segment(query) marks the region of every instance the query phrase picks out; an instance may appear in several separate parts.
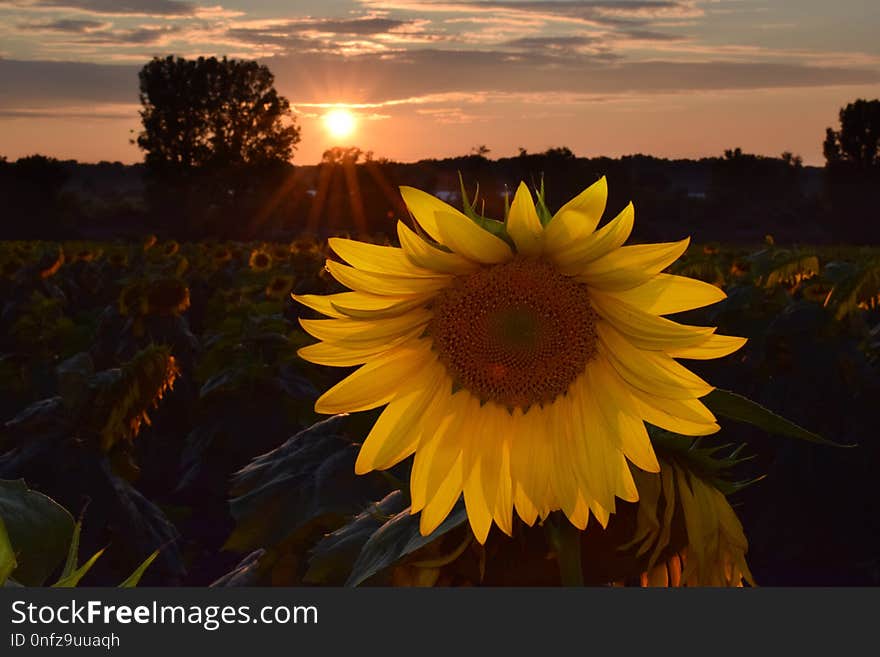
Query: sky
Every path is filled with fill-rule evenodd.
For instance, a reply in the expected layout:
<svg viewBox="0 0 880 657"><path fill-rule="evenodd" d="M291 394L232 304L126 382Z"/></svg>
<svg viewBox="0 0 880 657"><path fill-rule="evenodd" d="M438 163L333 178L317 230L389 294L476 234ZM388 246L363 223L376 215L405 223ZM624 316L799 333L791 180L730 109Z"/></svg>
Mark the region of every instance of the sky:
<svg viewBox="0 0 880 657"><path fill-rule="evenodd" d="M729 147L773 157L789 150L815 166L823 163L821 147L826 127L836 127L839 109L857 98L880 98L880 3L876 0L603 0L207 0L0 0L0 154L12 159L35 153L83 161L142 161L142 153L130 141L140 128L137 71L154 56L225 56L258 60L274 73L279 92L289 99L303 133L293 163L314 164L330 146L354 146L397 161L464 155L485 144L493 158L567 145L578 157L617 156L639 153L671 158L717 156ZM321 117L339 105L348 107L356 119L356 131L346 138L333 137Z"/></svg>

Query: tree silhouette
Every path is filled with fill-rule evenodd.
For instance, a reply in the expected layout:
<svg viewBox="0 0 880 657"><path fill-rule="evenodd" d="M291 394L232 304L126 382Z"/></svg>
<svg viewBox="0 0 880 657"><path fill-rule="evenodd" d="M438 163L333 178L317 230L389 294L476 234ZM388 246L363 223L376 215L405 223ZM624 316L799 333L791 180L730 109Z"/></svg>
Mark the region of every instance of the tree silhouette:
<svg viewBox="0 0 880 657"><path fill-rule="evenodd" d="M145 163L152 170L177 170L213 165L268 164L289 162L300 139L300 131L291 112L289 102L274 89L274 77L267 67L251 61L199 57L196 61L169 56L165 58L155 58L143 67L139 74L142 109L140 113L144 129L136 139L137 145L146 152Z"/></svg>
<svg viewBox="0 0 880 657"><path fill-rule="evenodd" d="M831 213L826 218L832 234L836 240L871 242L880 241L880 224L877 220L877 209L880 204L880 99L870 100L859 99L839 111L840 130L827 129L823 148L826 160L825 177L825 195Z"/></svg>
<svg viewBox="0 0 880 657"><path fill-rule="evenodd" d="M870 100L859 99L839 111L840 129L835 131L830 127L826 129L826 137L823 147L824 154L829 167L847 165L862 170L880 167L880 99Z"/></svg>

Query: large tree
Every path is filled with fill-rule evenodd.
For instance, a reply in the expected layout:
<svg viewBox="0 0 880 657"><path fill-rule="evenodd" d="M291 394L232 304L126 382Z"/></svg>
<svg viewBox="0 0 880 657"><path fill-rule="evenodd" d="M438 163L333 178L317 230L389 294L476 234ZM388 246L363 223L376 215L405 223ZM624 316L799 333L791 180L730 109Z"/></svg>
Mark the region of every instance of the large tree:
<svg viewBox="0 0 880 657"><path fill-rule="evenodd" d="M252 61L200 57L195 60L170 56L151 60L140 72L140 98L143 108L140 113L144 130L137 137L137 145L146 152L145 163L154 171L189 169L210 166L258 165L289 162L300 139L300 131L291 112L289 101L278 94L274 86L274 77L267 67Z"/></svg>
<svg viewBox="0 0 880 657"><path fill-rule="evenodd" d="M880 168L880 99L870 100L859 99L839 111L840 130L827 129L823 148L828 166L846 165L862 170Z"/></svg>
<svg viewBox="0 0 880 657"><path fill-rule="evenodd" d="M830 211L827 218L829 228L834 240L846 242L880 242L880 135L880 99L871 100L857 99L839 111L840 130L828 128L823 146L826 159L825 177L827 202Z"/></svg>

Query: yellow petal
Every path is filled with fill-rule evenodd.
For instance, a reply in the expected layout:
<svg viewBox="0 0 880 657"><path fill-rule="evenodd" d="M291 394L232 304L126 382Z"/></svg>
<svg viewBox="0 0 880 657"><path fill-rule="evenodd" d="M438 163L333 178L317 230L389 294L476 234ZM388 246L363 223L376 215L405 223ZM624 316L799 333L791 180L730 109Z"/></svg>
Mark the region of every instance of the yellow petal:
<svg viewBox="0 0 880 657"><path fill-rule="evenodd" d="M395 297L382 296L377 298L385 301L384 305L380 305L379 302L361 305L373 307L355 307L336 303L332 303L333 307L345 317L368 320L394 317L402 315L410 311L425 305L435 294L429 293L398 301Z"/></svg>
<svg viewBox="0 0 880 657"><path fill-rule="evenodd" d="M380 340L363 343L333 343L321 342L301 348L296 352L300 357L310 362L322 365L340 367L346 367L363 364L399 345L417 338L424 331L423 327L418 327L413 331L394 338Z"/></svg>
<svg viewBox="0 0 880 657"><path fill-rule="evenodd" d="M400 243L407 257L414 265L443 274L460 275L470 273L479 268L478 264L470 261L457 254L440 250L430 245L402 222L398 222L397 227Z"/></svg>
<svg viewBox="0 0 880 657"><path fill-rule="evenodd" d="M547 225L545 231L545 241L547 250L553 252L567 248L577 241L586 237L594 231L604 212L607 199L607 182L604 176L595 183L562 206Z"/></svg>
<svg viewBox="0 0 880 657"><path fill-rule="evenodd" d="M524 492L523 488L519 484L514 483L515 490L514 495L514 506L519 517L529 526L533 526L538 516L538 508Z"/></svg>
<svg viewBox="0 0 880 657"><path fill-rule="evenodd" d="M604 358L596 358L587 367L589 386L587 393L595 397L599 411L609 432L624 455L636 466L648 472L659 472L660 466L642 419L637 414L635 405L625 386Z"/></svg>
<svg viewBox="0 0 880 657"><path fill-rule="evenodd" d="M418 443L419 435L418 426L428 405L437 393L441 382L446 376L443 366L436 362L420 375L412 390L408 389L390 402L378 418L361 447L355 466L355 474L364 474L372 470L383 470L391 467L414 452Z"/></svg>
<svg viewBox="0 0 880 657"><path fill-rule="evenodd" d="M330 237L327 244L344 260L357 269L369 272L404 277L431 277L436 276L437 272L414 265L407 257L403 249L395 247L378 245L335 237Z"/></svg>
<svg viewBox="0 0 880 657"><path fill-rule="evenodd" d="M541 254L543 243L542 239L543 229L531 195L525 183L520 182L509 210L507 221L507 232L514 241L518 253L529 256L536 256Z"/></svg>
<svg viewBox="0 0 880 657"><path fill-rule="evenodd" d="M566 514L570 522L576 527L582 531L586 529L589 520L590 508L583 495L578 495L574 506L571 511Z"/></svg>
<svg viewBox="0 0 880 657"><path fill-rule="evenodd" d="M701 436L710 435L719 431L721 427L716 423L699 423L687 420L667 412L661 407L647 405L639 399L635 399L634 402L638 413L648 423L671 432L687 436Z"/></svg>
<svg viewBox="0 0 880 657"><path fill-rule="evenodd" d="M340 299L345 295L346 300L351 299L353 296L363 294L355 292L346 292L333 295L318 295L314 294L298 295L291 295L296 301L324 315L334 318L345 318L346 316L334 307L332 302L333 298Z"/></svg>
<svg viewBox="0 0 880 657"><path fill-rule="evenodd" d="M337 319L322 319L318 320L300 319L300 324L305 331L317 339L344 345L369 343L381 345L382 341L407 335L419 328L425 327L432 317L432 312L426 309L417 309L400 316L373 320Z"/></svg>
<svg viewBox="0 0 880 657"><path fill-rule="evenodd" d="M431 499L421 512L420 521L420 533L424 536L430 535L446 518L460 497L462 490L462 467L460 454L450 469L448 474Z"/></svg>
<svg viewBox="0 0 880 657"><path fill-rule="evenodd" d="M623 379L633 386L656 396L672 399L684 399L704 396L713 390L712 386L662 352L642 350L634 346L624 337L606 322L602 321L596 324L597 333L600 339L598 345L600 353L605 355Z"/></svg>
<svg viewBox="0 0 880 657"><path fill-rule="evenodd" d="M590 295L593 306L600 316L612 324L635 345L643 349L669 351L676 348L689 347L705 343L707 337L714 332L715 328L687 326L644 311L594 289Z"/></svg>
<svg viewBox="0 0 880 657"><path fill-rule="evenodd" d="M488 264L505 262L512 257L512 252L505 242L482 228L462 213L451 206L422 191L409 187L400 187L403 198L415 218L430 236L456 253L474 262Z"/></svg>
<svg viewBox="0 0 880 657"><path fill-rule="evenodd" d="M702 281L681 276L661 273L646 282L633 288L609 293L619 299L646 312L661 315L686 311L710 305L726 298L726 294L720 288Z"/></svg>
<svg viewBox="0 0 880 657"><path fill-rule="evenodd" d="M443 241L436 218L437 212L449 213L460 217L464 220L470 222L468 217L455 208L436 197L424 191L408 186L401 186L399 190L404 201L412 216L425 231L436 241L447 246Z"/></svg>
<svg viewBox="0 0 880 657"><path fill-rule="evenodd" d="M630 484L631 475L623 455L616 445L618 439L611 434L611 429L606 422L598 406L599 401L591 392L588 376L573 385L573 397L578 403L581 409L580 438L578 448L583 451L587 470L584 474L590 482L592 497L600 506L612 512L616 509L615 496L631 501L634 483Z"/></svg>
<svg viewBox="0 0 880 657"><path fill-rule="evenodd" d="M477 458L480 464L480 480L483 487L483 496L489 508L494 511L501 477L506 475L502 472L503 456L506 427L505 415L507 411L494 403L489 401L480 409L483 419L479 433L474 435L469 445L469 449L473 450L478 454ZM506 476L509 476L509 468Z"/></svg>
<svg viewBox="0 0 880 657"><path fill-rule="evenodd" d="M520 489L519 496L530 502L524 506L530 510L534 507L535 513L545 505L551 478L546 474L553 468L553 449L552 439L547 426L547 414L540 406L534 405L524 415L521 409L515 409L512 424L513 432L510 439L511 459L511 474ZM527 520L520 510L520 516Z"/></svg>
<svg viewBox="0 0 880 657"><path fill-rule="evenodd" d="M503 440L501 446L501 459L500 476L495 503L495 508L493 516L498 527L508 536L512 536L513 528L512 520L513 508L513 488L510 470L510 444L508 440Z"/></svg>
<svg viewBox="0 0 880 657"><path fill-rule="evenodd" d="M453 251L474 262L485 264L498 264L508 261L513 257L513 253L506 242L485 230L471 220L465 217L463 222L458 216L448 213L437 213L437 223L445 244Z"/></svg>
<svg viewBox="0 0 880 657"><path fill-rule="evenodd" d="M672 399L660 397L643 391L624 382L628 386L628 390L635 401L642 405L648 406L689 422L699 425L712 425L717 426L714 414L698 399L694 398ZM653 424L664 426L654 422L643 413L642 417Z"/></svg>
<svg viewBox="0 0 880 657"><path fill-rule="evenodd" d="M724 357L738 350L747 342L746 338L714 334L708 337L699 343L686 347L682 347L667 350L670 356L677 358L702 359L712 359Z"/></svg>
<svg viewBox="0 0 880 657"><path fill-rule="evenodd" d="M411 296L396 296L378 295L361 292L344 292L328 295L291 295L295 300L304 305L332 318L346 318L351 317L368 319L398 315L424 304L432 297L433 293Z"/></svg>
<svg viewBox="0 0 880 657"><path fill-rule="evenodd" d="M579 497L588 504L593 499L613 505L610 489L606 481L604 468L598 461L594 461L595 449L591 447L599 438L595 430L595 408L592 399L585 399L577 390L582 384L583 376L570 387L567 395L556 400L552 408L556 409L553 433L554 439L556 471L555 476L559 481L553 482L559 504L569 518L576 517ZM593 467L600 468L593 473Z"/></svg>
<svg viewBox="0 0 880 657"><path fill-rule="evenodd" d="M693 419L696 408L693 403L703 408L708 416L712 417L711 412L698 400L672 400L659 398L646 394L630 386L629 390L636 413L647 422L653 425L672 432L688 436L700 436L713 434L720 430L719 425L712 420L701 419L697 420Z"/></svg>
<svg viewBox="0 0 880 657"><path fill-rule="evenodd" d="M619 248L628 238L632 230L634 221L634 209L631 202L610 222L594 233L567 245L562 245L551 249L548 244L547 250L553 260L565 275L574 275L579 274L585 265Z"/></svg>
<svg viewBox="0 0 880 657"><path fill-rule="evenodd" d="M624 246L582 267L575 279L601 290L616 291L630 289L645 283L671 264L683 254L689 243L689 237L678 242Z"/></svg>
<svg viewBox="0 0 880 657"><path fill-rule="evenodd" d="M439 275L432 277L414 277L408 278L365 272L331 260L326 260L326 267L336 280L347 287L357 291L379 295L402 296L409 296L433 292L445 288L452 279L447 275Z"/></svg>
<svg viewBox="0 0 880 657"><path fill-rule="evenodd" d="M492 512L485 499L480 470L480 464L478 461L464 482L463 489L468 519L475 537L480 544L485 544L489 532L492 524Z"/></svg>
<svg viewBox="0 0 880 657"><path fill-rule="evenodd" d="M590 509L602 528L606 528L610 519L610 512L597 503L594 502L590 504Z"/></svg>
<svg viewBox="0 0 880 657"><path fill-rule="evenodd" d="M407 343L388 352L370 363L364 365L323 394L315 403L315 412L327 414L364 411L383 405L391 401L403 386L413 386L414 377L420 376L436 357L430 350L430 340Z"/></svg>
<svg viewBox="0 0 880 657"><path fill-rule="evenodd" d="M461 429L468 393L460 391L452 397L445 387L437 394L426 412L414 461L411 476L411 494L413 511L418 511L429 502L448 475L453 463L460 459L463 439Z"/></svg>

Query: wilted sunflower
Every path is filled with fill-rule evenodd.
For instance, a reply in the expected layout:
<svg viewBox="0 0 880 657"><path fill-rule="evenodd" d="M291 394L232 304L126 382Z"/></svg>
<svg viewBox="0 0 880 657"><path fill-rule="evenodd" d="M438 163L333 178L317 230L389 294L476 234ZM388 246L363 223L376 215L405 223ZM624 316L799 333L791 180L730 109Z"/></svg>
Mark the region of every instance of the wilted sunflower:
<svg viewBox="0 0 880 657"><path fill-rule="evenodd" d="M661 316L716 303L726 295L708 283L660 273L686 250L689 241L623 246L633 228L633 204L597 231L608 193L604 177L542 222L526 185L520 183L504 225L494 221L497 236L451 206L415 188L400 188L407 206L432 243L399 222L401 249L333 239L330 245L350 266L327 260L328 272L353 291L325 296L303 295L296 299L333 319L300 320L305 330L323 342L300 349L301 357L323 365L363 366L318 398L316 410L322 413L356 412L387 405L363 444L355 467L358 473L388 468L415 452L411 481L412 512L421 511L420 530L427 536L444 520L463 491L469 521L478 540L484 543L493 521L510 535L513 509L528 525L560 508L577 528L585 529L591 512L604 527L619 498L635 502L639 496L626 459L645 471L660 470L644 421L684 435L705 435L719 430L713 415L698 399L714 388L674 360L678 357L704 359L721 357L738 349L746 340L714 334L714 328L683 326Z"/></svg>

